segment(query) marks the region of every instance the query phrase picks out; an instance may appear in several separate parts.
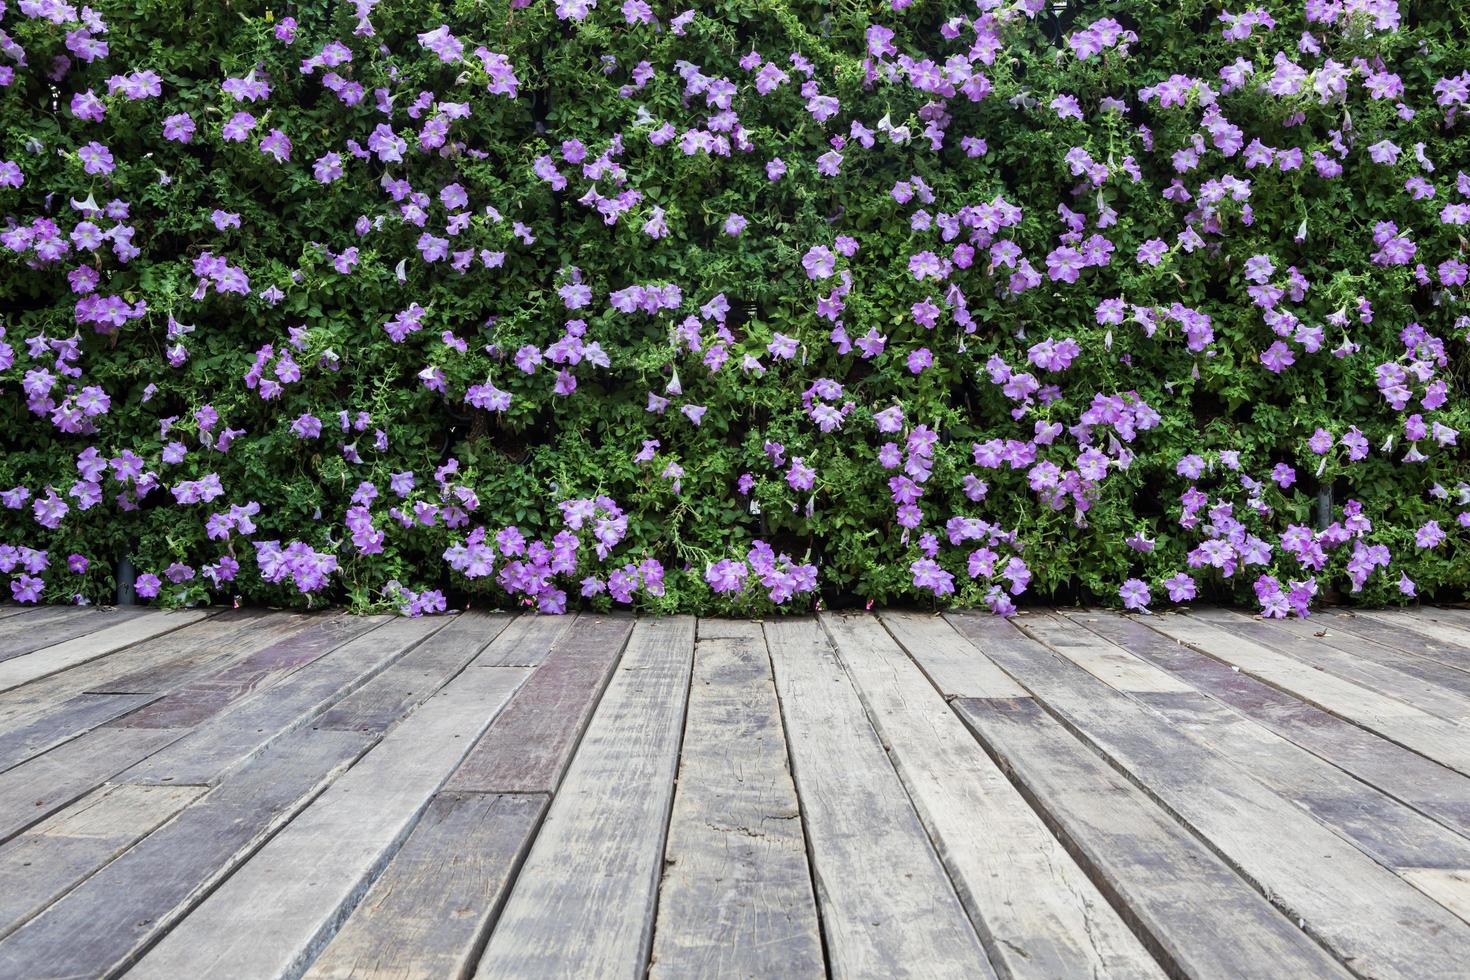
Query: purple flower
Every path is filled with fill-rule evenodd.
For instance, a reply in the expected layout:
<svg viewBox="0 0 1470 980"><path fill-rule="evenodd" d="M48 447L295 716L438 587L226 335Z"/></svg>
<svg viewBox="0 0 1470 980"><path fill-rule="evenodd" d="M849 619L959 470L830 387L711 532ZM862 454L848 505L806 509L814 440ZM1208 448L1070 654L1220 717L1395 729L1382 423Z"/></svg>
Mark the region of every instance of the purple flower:
<svg viewBox="0 0 1470 980"><path fill-rule="evenodd" d="M1147 611L1147 606L1151 599L1150 592L1146 584L1142 580L1135 578L1129 578L1121 586L1118 593L1124 604L1125 608L1137 611Z"/></svg>
<svg viewBox="0 0 1470 980"><path fill-rule="evenodd" d="M163 136L167 140L184 144L190 143L196 131L196 124L190 115L186 113L178 113L165 118L163 126Z"/></svg>
<svg viewBox="0 0 1470 980"><path fill-rule="evenodd" d="M95 141L91 141L78 150L78 155L84 165L84 172L88 174L99 175L111 174L115 168L112 152L107 147Z"/></svg>

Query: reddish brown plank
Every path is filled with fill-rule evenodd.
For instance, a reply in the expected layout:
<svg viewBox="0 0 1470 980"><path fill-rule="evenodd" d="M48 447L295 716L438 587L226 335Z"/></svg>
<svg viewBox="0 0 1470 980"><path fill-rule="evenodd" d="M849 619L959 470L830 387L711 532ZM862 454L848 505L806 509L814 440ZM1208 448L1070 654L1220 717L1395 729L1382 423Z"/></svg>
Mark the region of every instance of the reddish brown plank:
<svg viewBox="0 0 1470 980"><path fill-rule="evenodd" d="M582 615L552 648L543 661L451 777L445 788L454 791L553 793L635 624L631 617Z"/></svg>

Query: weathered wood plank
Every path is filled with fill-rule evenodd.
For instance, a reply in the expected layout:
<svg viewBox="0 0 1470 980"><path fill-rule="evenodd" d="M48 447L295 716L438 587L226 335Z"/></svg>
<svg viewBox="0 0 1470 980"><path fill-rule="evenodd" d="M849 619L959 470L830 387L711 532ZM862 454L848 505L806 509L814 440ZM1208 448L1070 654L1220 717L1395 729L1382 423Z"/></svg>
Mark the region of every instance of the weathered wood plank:
<svg viewBox="0 0 1470 980"><path fill-rule="evenodd" d="M114 608L76 607L74 613L33 624L21 630L19 622L10 635L0 638L0 662L8 660L115 626L149 613L145 608ZM10 623L0 623L0 627L10 626Z"/></svg>
<svg viewBox="0 0 1470 980"><path fill-rule="evenodd" d="M722 619L709 640L701 620L658 904L650 978L676 980L689 977L825 977L820 928L795 789L789 770L784 732L761 624Z"/></svg>
<svg viewBox="0 0 1470 980"><path fill-rule="evenodd" d="M47 605L10 607L23 615L19 618L0 621L0 659L9 659L6 655L12 646L19 647L24 645L25 637L30 633L51 625L75 621L96 612L95 607L81 606Z"/></svg>
<svg viewBox="0 0 1470 980"><path fill-rule="evenodd" d="M1470 779L1462 775L1317 708L1150 629L1137 619L1102 611L1068 613L1068 618L1191 684L1195 688L1464 836L1470 836Z"/></svg>
<svg viewBox="0 0 1470 980"><path fill-rule="evenodd" d="M805 824L831 971L835 977L877 976L994 977L995 973L959 898L874 730L865 715L857 694L816 619L770 621L765 628Z"/></svg>
<svg viewBox="0 0 1470 980"><path fill-rule="evenodd" d="M481 977L644 977L648 964L656 896L691 668L695 625L692 616L638 620L624 655L576 753L491 937L476 974Z"/></svg>
<svg viewBox="0 0 1470 980"><path fill-rule="evenodd" d="M0 619L6 619L23 614L37 611L48 607L14 604L16 603L0 603Z"/></svg>
<svg viewBox="0 0 1470 980"><path fill-rule="evenodd" d="M388 977L421 980L466 976L473 969L490 926L502 905L550 800L545 794L440 793L430 802L417 826L334 938L305 974L306 980L341 980Z"/></svg>
<svg viewBox="0 0 1470 980"><path fill-rule="evenodd" d="M264 755L92 875L0 943L0 975L34 978L113 976L133 962L154 940L181 919L340 772L360 756L373 739L360 733L305 731L276 744ZM144 731L114 732L114 736L154 734Z"/></svg>
<svg viewBox="0 0 1470 980"><path fill-rule="evenodd" d="M1150 708L1200 744L1214 749L1265 785L1294 802L1382 864L1397 870L1413 867L1470 868L1470 841L1315 755L1192 688L1184 692L1142 690L1132 693L1134 700ZM1066 659L1088 670L1090 660L1076 656L1079 651L1108 645L1117 656L1131 658L1139 670L1173 676L1063 617L1032 616L1022 622L1024 628Z"/></svg>
<svg viewBox="0 0 1470 980"><path fill-rule="evenodd" d="M1076 740L1031 698L956 699L954 708L1033 802L1066 846L1129 919L1172 975L1218 979L1352 976L1330 954L1290 922L1235 871L1094 752Z"/></svg>
<svg viewBox="0 0 1470 980"><path fill-rule="evenodd" d="M144 837L205 791L199 787L104 786L0 847L0 938L9 934L94 871Z"/></svg>
<svg viewBox="0 0 1470 980"><path fill-rule="evenodd" d="M1461 705L1470 705L1470 660L1463 669L1420 653L1407 651L1394 644L1339 627L1338 618L1315 616L1310 622L1296 619L1273 623L1277 628L1290 632L1307 642L1325 643L1341 654L1409 676L1431 688L1455 693ZM1421 648L1427 651L1435 648L1433 641L1419 634L1411 634L1406 630L1394 630L1395 634L1402 636L1408 634L1418 638L1425 646Z"/></svg>
<svg viewBox="0 0 1470 980"><path fill-rule="evenodd" d="M141 978L220 977L232 980L299 975L320 952L408 834L434 792L528 673L523 667L464 671L399 725L269 841L140 960L130 974ZM315 731L316 736L371 738L359 733Z"/></svg>
<svg viewBox="0 0 1470 980"><path fill-rule="evenodd" d="M307 724L341 696L350 693L440 627L439 620L399 618L377 626L289 673L277 686L258 691L192 729L183 738L118 776L121 782L212 785L232 769L248 761L271 742Z"/></svg>
<svg viewBox="0 0 1470 980"><path fill-rule="evenodd" d="M580 616L573 615L546 616L527 613L518 616L475 661L475 666L538 666Z"/></svg>
<svg viewBox="0 0 1470 980"><path fill-rule="evenodd" d="M1406 629L1423 634L1443 644L1460 647L1470 643L1470 618L1463 609L1449 609L1430 607L1423 607L1411 611L1401 610L1355 610L1356 614L1368 619L1376 620L1392 627Z"/></svg>
<svg viewBox="0 0 1470 980"><path fill-rule="evenodd" d="M1143 788L1207 841L1278 905L1358 971L1375 976L1419 977L1452 974L1470 955L1470 928L1393 873L1230 763L1224 756L1186 737L1159 718L1005 622L975 613L950 616L961 632L985 643L985 654L1024 685L1072 730L1130 774Z"/></svg>
<svg viewBox="0 0 1470 980"><path fill-rule="evenodd" d="M0 663L0 691L8 690L124 648L176 630L209 616L219 610L169 610L165 611L150 611L145 615L131 617L120 623L106 627L96 632L41 649Z"/></svg>
<svg viewBox="0 0 1470 980"><path fill-rule="evenodd" d="M174 664L191 657L200 649L217 650L221 644L228 653L212 656L244 656L290 631L281 628L299 619L291 616L238 618L233 610L157 639L51 676L0 696L0 744L45 748L43 735L54 734L53 745L86 732L162 695L168 688L160 685L154 691L110 692L90 691L90 681L129 670L126 661L136 661L139 656L175 655ZM179 680L187 680L192 674L180 673Z"/></svg>
<svg viewBox="0 0 1470 980"><path fill-rule="evenodd" d="M1470 924L1470 870L1460 869L1426 868L1422 869L1407 869L1402 873L1414 885L1433 897L1458 917Z"/></svg>
<svg viewBox="0 0 1470 980"><path fill-rule="evenodd" d="M250 609L228 610L219 617L226 622L212 631L213 619L159 639L69 671L57 679L72 679L85 684L84 690L94 693L164 693L230 663L246 659L264 649L297 634L340 619L338 612L287 613Z"/></svg>
<svg viewBox="0 0 1470 980"><path fill-rule="evenodd" d="M1230 631L1178 615L1157 615L1148 618L1148 626L1317 707L1355 723L1462 774L1470 774L1470 742L1465 728L1357 683L1338 678Z"/></svg>
<svg viewBox="0 0 1470 980"><path fill-rule="evenodd" d="M135 763L180 737L184 732L172 730L95 730L0 774L0 841L4 841L68 805Z"/></svg>
<svg viewBox="0 0 1470 980"><path fill-rule="evenodd" d="M335 730L351 730L381 733L406 716L480 655L514 623L514 617L504 614L467 611L450 619L444 626L372 679L328 709L315 723L317 727Z"/></svg>
<svg viewBox="0 0 1470 980"><path fill-rule="evenodd" d="M1300 621L1290 624L1262 621L1237 610L1201 609L1187 615L1233 634L1246 637L1277 653L1284 654L1334 676L1353 682L1447 720L1459 722L1470 720L1470 698L1406 672L1400 666L1383 664L1379 658L1392 659L1391 649L1375 656L1371 642L1359 640L1350 653L1338 650L1329 638L1316 636L1300 628L1306 625ZM1470 690L1470 675L1446 668L1445 673L1459 675L1466 690Z"/></svg>
<svg viewBox="0 0 1470 980"><path fill-rule="evenodd" d="M956 697L1028 697L1026 690L987 659L977 653L973 645L958 635L950 625L937 615L886 615L883 622L898 642L912 654L931 682L947 700Z"/></svg>
<svg viewBox="0 0 1470 980"><path fill-rule="evenodd" d="M1429 634L1422 628L1429 620L1425 616L1391 623L1378 618L1348 610L1329 610L1315 615L1308 625L1317 625L1338 633L1346 643L1357 643L1356 638L1361 638L1464 673L1470 673L1470 634L1456 641L1445 641Z"/></svg>
<svg viewBox="0 0 1470 980"><path fill-rule="evenodd" d="M516 645L521 652L536 655L541 663L449 779L446 788L454 791L554 793L632 630L633 618L584 614L558 637L549 653L541 656L526 641Z"/></svg>
<svg viewBox="0 0 1470 980"><path fill-rule="evenodd" d="M0 771L7 770L59 744L124 714L152 699L152 695L138 694L131 695L83 694L36 718L28 724L17 727L0 735Z"/></svg>
<svg viewBox="0 0 1470 980"><path fill-rule="evenodd" d="M219 669L205 672L144 708L115 723L122 727L190 728L198 725L237 702L278 682L289 675L389 621L387 617L344 616L320 620L303 630L241 658L229 661Z"/></svg>
<svg viewBox="0 0 1470 980"><path fill-rule="evenodd" d="M949 707L875 616L823 615L821 619L940 856L994 964L1012 978L1089 976L1163 977L1160 967ZM884 624L922 616L914 613L884 613Z"/></svg>

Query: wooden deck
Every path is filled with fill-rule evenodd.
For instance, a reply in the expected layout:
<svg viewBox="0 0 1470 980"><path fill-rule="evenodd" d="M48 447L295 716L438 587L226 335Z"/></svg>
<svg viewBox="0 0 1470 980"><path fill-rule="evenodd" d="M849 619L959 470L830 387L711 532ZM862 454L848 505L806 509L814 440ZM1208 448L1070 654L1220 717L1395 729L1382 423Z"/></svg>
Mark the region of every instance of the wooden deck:
<svg viewBox="0 0 1470 980"><path fill-rule="evenodd" d="M0 977L309 978L896 977L1465 977L1470 970L1470 612L1322 613L1305 622L1268 623L1225 609L1136 618L1094 611L1031 612L1009 623L983 614L844 614L759 622L589 615L548 618L481 613L421 620L231 611L156 612L0 608Z"/></svg>

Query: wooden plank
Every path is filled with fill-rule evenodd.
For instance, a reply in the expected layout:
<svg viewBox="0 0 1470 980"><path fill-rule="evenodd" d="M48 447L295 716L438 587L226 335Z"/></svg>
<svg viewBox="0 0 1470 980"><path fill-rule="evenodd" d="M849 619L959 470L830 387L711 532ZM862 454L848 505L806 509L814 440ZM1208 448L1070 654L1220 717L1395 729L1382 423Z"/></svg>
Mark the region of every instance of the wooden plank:
<svg viewBox="0 0 1470 980"><path fill-rule="evenodd" d="M180 737L184 733L173 730L103 730L99 729L71 741L0 774L0 841L6 840L75 801L131 765Z"/></svg>
<svg viewBox="0 0 1470 980"><path fill-rule="evenodd" d="M1407 869L1403 873L1408 880L1427 894L1431 895L1448 909L1463 920L1470 923L1470 871L1459 869L1426 868L1422 869Z"/></svg>
<svg viewBox="0 0 1470 980"><path fill-rule="evenodd" d="M0 847L0 938L9 934L93 872L152 831L205 791L200 787L104 786Z"/></svg>
<svg viewBox="0 0 1470 980"><path fill-rule="evenodd" d="M101 694L83 694L36 718L28 724L17 727L0 735L0 771L7 770L59 744L124 714L151 699L152 695L141 694L123 695Z"/></svg>
<svg viewBox="0 0 1470 980"><path fill-rule="evenodd" d="M17 607L24 615L19 618L0 622L0 659L8 659L7 653L13 648L19 648L24 645L25 637L30 633L50 625L75 621L96 612L96 607L66 605Z"/></svg>
<svg viewBox="0 0 1470 980"><path fill-rule="evenodd" d="M432 800L410 836L325 950L305 974L306 980L395 977L422 980L465 976L473 969L488 932L509 891L550 799L544 794L440 793Z"/></svg>
<svg viewBox="0 0 1470 980"><path fill-rule="evenodd" d="M550 651L579 617L574 615L546 616L526 613L518 616L475 662L476 666L539 666Z"/></svg>
<svg viewBox="0 0 1470 980"><path fill-rule="evenodd" d="M150 611L145 615L130 618L116 625L0 663L0 691L8 690L49 675L176 630L205 618L219 610L169 610L165 611Z"/></svg>
<svg viewBox="0 0 1470 980"><path fill-rule="evenodd" d="M961 632L985 641L985 654L1024 685L1075 733L1133 777L1148 793L1201 836L1278 905L1358 971L1374 976L1417 977L1452 974L1470 955L1470 927L1302 811L1231 764L1224 756L1182 735L1157 716L1097 680L1007 623L973 613L950 616Z"/></svg>
<svg viewBox="0 0 1470 980"><path fill-rule="evenodd" d="M303 617L266 615L260 610L229 610L156 639L77 666L0 694L0 727L14 726L22 718L34 714L38 708L50 709L60 702L87 693L127 694L160 693L178 679L169 677L170 684L124 685L117 682L133 674L140 674L152 665L188 662L191 668L207 657L225 657L233 651L233 645L267 630L273 635L283 635L285 624L300 621Z"/></svg>
<svg viewBox="0 0 1470 980"><path fill-rule="evenodd" d="M1017 698L964 698L952 702L955 710L1019 786L1077 860L1131 922L1171 975L1203 978L1351 977L1331 955L1294 925L1227 864L1099 756L1070 735L1030 697Z"/></svg>
<svg viewBox="0 0 1470 980"><path fill-rule="evenodd" d="M256 651L245 657L229 661L221 669L205 672L146 707L115 723L123 727L184 728L195 727L239 701L275 683L389 621L387 616L365 617L345 615L317 621L306 629Z"/></svg>
<svg viewBox="0 0 1470 980"><path fill-rule="evenodd" d="M875 617L859 614L820 617L940 856L994 964L1009 977L1163 977L1160 967L949 707ZM884 624L921 614L884 613Z"/></svg>
<svg viewBox="0 0 1470 980"><path fill-rule="evenodd" d="M480 962L477 977L644 977L648 965L656 896L691 668L695 626L692 616L638 620L625 653L559 789Z"/></svg>
<svg viewBox="0 0 1470 980"><path fill-rule="evenodd" d="M347 766L358 758L373 738L356 733L305 731L279 742L254 763L193 804L92 875L0 943L0 975L32 978L113 976L130 965L153 942L194 907ZM118 732L114 736L154 734L146 731ZM296 881L297 887L310 887L305 879Z"/></svg>
<svg viewBox="0 0 1470 980"><path fill-rule="evenodd" d="M1470 738L1462 727L1362 685L1326 673L1237 634L1184 616L1163 614L1149 617L1148 626L1284 691L1316 707L1353 722L1462 774L1470 774Z"/></svg>
<svg viewBox="0 0 1470 980"><path fill-rule="evenodd" d="M958 635L950 625L937 615L912 614L899 616L884 616L884 624L899 643L912 654L931 682L947 700L957 697L1026 697L1028 692L986 658L978 654L973 645Z"/></svg>
<svg viewBox="0 0 1470 980"><path fill-rule="evenodd" d="M1356 615L1372 620L1376 620L1390 627L1418 632L1448 646L1461 647L1470 644L1470 618L1465 617L1465 610L1423 607L1411 611L1401 610L1355 610Z"/></svg>
<svg viewBox="0 0 1470 980"><path fill-rule="evenodd" d="M765 628L806 829L831 971L837 977L913 975L919 969L929 977L995 977L994 971L959 898L875 732L866 717L857 694L816 619L801 618L768 622Z"/></svg>
<svg viewBox="0 0 1470 980"><path fill-rule="evenodd" d="M315 658L290 673L277 686L258 691L192 729L186 736L123 773L118 780L139 783L212 785L232 769L248 761L271 742L307 724L343 695L350 693L439 628L441 622L428 618L398 618L376 626L330 651L330 655L309 654ZM292 657L309 655L292 648Z"/></svg>
<svg viewBox="0 0 1470 980"><path fill-rule="evenodd" d="M1375 657L1370 642L1358 641L1349 652L1337 649L1328 638L1312 635L1321 629L1314 626L1312 632L1301 633L1301 621L1291 625L1257 619L1242 612L1204 609L1189 613L1188 618L1200 620L1225 631L1246 637L1278 653L1284 654L1334 676L1354 682L1444 719L1457 722L1470 721L1470 698L1405 672L1398 666L1385 665ZM1470 675L1445 668L1446 673L1460 675L1465 689L1470 690ZM1377 655L1392 660L1392 650Z"/></svg>
<svg viewBox="0 0 1470 980"><path fill-rule="evenodd" d="M1464 836L1470 836L1470 779L1251 677L1148 628L1138 619L1101 611L1068 614L1069 619L1181 678L1202 692Z"/></svg>
<svg viewBox="0 0 1470 980"><path fill-rule="evenodd" d="M115 608L77 607L72 614L38 623L28 623L24 629L19 622L11 634L0 639L0 663L41 649L91 634L106 628L119 625L149 612L146 608ZM11 625L5 622L0 627Z"/></svg>
<svg viewBox="0 0 1470 980"><path fill-rule="evenodd" d="M721 620L711 632L719 638L705 639L705 620L701 620L658 904L650 977L661 980L695 977L825 977L819 921L770 662L760 623Z"/></svg>
<svg viewBox="0 0 1470 980"><path fill-rule="evenodd" d="M543 661L449 779L446 788L454 791L554 793L633 628L633 618L583 615L558 638L548 654L536 656ZM518 649L534 653L525 642Z"/></svg>
<svg viewBox="0 0 1470 980"><path fill-rule="evenodd" d="M752 634L752 629L759 631L761 621L720 617L699 617L697 624L697 642L719 639L749 640Z"/></svg>
<svg viewBox="0 0 1470 980"><path fill-rule="evenodd" d="M31 613L47 607L13 604L15 603L0 603L0 619L6 619L27 613Z"/></svg>
<svg viewBox="0 0 1470 980"><path fill-rule="evenodd" d="M1365 614L1359 614L1349 610L1329 610L1319 614L1307 625L1318 625L1350 636L1362 638L1462 672L1470 673L1470 634L1447 641L1428 634L1422 627L1431 621L1426 617L1390 622Z"/></svg>
<svg viewBox="0 0 1470 980"><path fill-rule="evenodd" d="M131 668L116 662L134 660L140 655L174 655L173 664L197 657L199 647L217 651L222 644L225 653L211 653L214 658L244 656L286 633L274 625L298 622L298 616L238 619L232 610L152 641L54 675L8 693L26 696L0 705L0 744L25 746L29 755L86 732L159 697L168 688L157 685L153 691L119 692L92 692L86 690L104 667L116 671L115 663L125 672ZM178 680L187 680L192 674L181 671Z"/></svg>
<svg viewBox="0 0 1470 980"><path fill-rule="evenodd" d="M509 615L468 611L449 619L445 625L358 689L333 705L315 723L317 727L334 730L349 730L381 733L410 713L496 641L515 620Z"/></svg>
<svg viewBox="0 0 1470 980"><path fill-rule="evenodd" d="M226 977L232 980L299 975L320 952L408 834L434 792L528 673L524 668L489 668L463 672L399 725L269 841L145 955L129 974L139 977ZM358 733L316 731L315 735L368 738Z"/></svg>
<svg viewBox="0 0 1470 980"><path fill-rule="evenodd" d="M1470 868L1470 841L1451 831L1315 755L1192 688L1183 692L1145 690L1132 692L1134 700L1147 706L1200 744L1214 749L1265 785L1296 804L1381 863L1396 870L1414 867ZM1087 670L1091 661L1075 656L1079 650L1109 646L1117 656L1131 658L1139 671L1153 671L1172 678L1167 672L1114 645L1066 618L1029 616L1022 625L1030 633L1066 659Z"/></svg>
<svg viewBox="0 0 1470 980"><path fill-rule="evenodd" d="M1339 626L1340 621L1349 625L1354 621L1345 617L1326 617L1318 616L1309 621L1294 619L1272 623L1279 629L1289 631L1305 642L1323 643L1344 654L1414 678L1442 691L1455 692L1461 704L1470 704L1470 660L1461 668L1418 652L1411 652L1385 639L1379 639ZM1432 640L1406 630L1391 630L1391 636L1417 638L1423 645L1419 648L1427 652L1438 648ZM1412 641L1399 640L1402 644L1412 646Z"/></svg>

